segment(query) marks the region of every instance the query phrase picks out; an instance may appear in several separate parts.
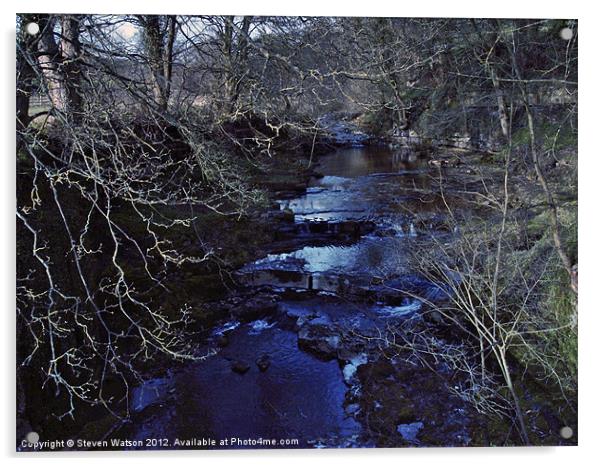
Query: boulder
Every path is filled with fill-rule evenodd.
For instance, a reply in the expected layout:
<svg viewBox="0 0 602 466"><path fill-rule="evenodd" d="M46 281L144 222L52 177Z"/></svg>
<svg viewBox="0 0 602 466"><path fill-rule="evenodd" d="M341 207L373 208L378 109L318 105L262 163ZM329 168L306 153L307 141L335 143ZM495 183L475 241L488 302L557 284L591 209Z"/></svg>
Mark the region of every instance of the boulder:
<svg viewBox="0 0 602 466"><path fill-rule="evenodd" d="M285 222L294 222L295 216L294 212L290 209L288 208L284 208L284 209L277 211L273 212L272 216L275 220Z"/></svg>
<svg viewBox="0 0 602 466"><path fill-rule="evenodd" d="M357 403L351 403L353 404L349 404L345 407L345 411L346 415L351 416L355 415L357 413L360 411L360 405Z"/></svg>
<svg viewBox="0 0 602 466"><path fill-rule="evenodd" d="M233 306L232 311L233 317L244 322L249 322L260 319L267 316L270 316L276 313L279 299L277 295L266 293L262 293L251 297L237 306Z"/></svg>
<svg viewBox="0 0 602 466"><path fill-rule="evenodd" d="M311 352L324 359L331 359L337 357L337 352L341 345L341 338L340 333L333 322L326 316L320 316L303 322L298 333L298 341L299 347L307 351Z"/></svg>

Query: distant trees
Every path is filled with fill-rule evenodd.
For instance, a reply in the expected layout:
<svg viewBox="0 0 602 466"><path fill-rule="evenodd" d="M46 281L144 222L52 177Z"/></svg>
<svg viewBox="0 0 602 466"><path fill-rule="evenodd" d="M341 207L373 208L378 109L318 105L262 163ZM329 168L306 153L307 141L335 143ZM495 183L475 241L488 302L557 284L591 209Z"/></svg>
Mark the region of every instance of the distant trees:
<svg viewBox="0 0 602 466"><path fill-rule="evenodd" d="M347 107L375 114L381 112L398 129L417 129L425 119L445 121L448 127L466 127L468 109L479 94L479 103L494 102L501 136L507 139L510 114L509 92L517 84L507 47L511 22L498 20L359 18L269 18L246 16L115 16L40 15L41 33L35 40L23 35L35 49L36 68L43 74L47 92L56 110L74 109L73 114L81 113L86 74L101 73L139 101L145 99L160 111L178 112L195 100L225 116L240 117L249 112L268 112L276 119L295 109L318 107L324 112L344 102ZM528 75L532 90L549 85L567 85L570 76L576 72L573 46L563 58L562 40L556 37L546 52L541 46L541 38L558 32L554 21L523 21L516 24L517 35L528 44L525 54L534 57L541 72L534 82ZM125 40L118 40L119 27L139 31Z"/></svg>

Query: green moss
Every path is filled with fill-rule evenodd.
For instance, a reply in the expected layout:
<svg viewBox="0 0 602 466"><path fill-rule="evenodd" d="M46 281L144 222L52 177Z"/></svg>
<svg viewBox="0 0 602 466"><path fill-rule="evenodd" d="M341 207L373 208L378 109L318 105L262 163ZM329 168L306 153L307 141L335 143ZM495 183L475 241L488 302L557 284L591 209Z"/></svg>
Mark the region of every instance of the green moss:
<svg viewBox="0 0 602 466"><path fill-rule="evenodd" d="M544 151L564 149L568 147L577 147L577 132L572 130L566 125L559 126L547 123L542 124L539 130L541 141Z"/></svg>
<svg viewBox="0 0 602 466"><path fill-rule="evenodd" d="M515 130L512 133L512 145L517 146L526 145L530 143L530 136L528 128L526 126Z"/></svg>
<svg viewBox="0 0 602 466"><path fill-rule="evenodd" d="M472 431L472 445L485 446L509 446L509 433L512 429L512 425L507 418L499 416L490 416L488 417L483 417L484 426L479 426Z"/></svg>
<svg viewBox="0 0 602 466"><path fill-rule="evenodd" d="M577 314L575 297L570 288L569 277L565 270L559 269L556 273L555 279L550 281L548 287L548 298L544 305L547 310L553 317L555 322L557 322L559 330L553 332L546 336L546 342L551 348L556 350L561 359L563 368L573 380L571 384L576 386L577 366L578 362L577 321Z"/></svg>
<svg viewBox="0 0 602 466"><path fill-rule="evenodd" d="M543 157L552 150L557 153L561 151L577 147L577 132L568 125L555 122L546 121L538 124L535 130L538 145ZM512 134L512 144L513 152L522 147L526 147L530 145L530 133L526 123L520 127L513 129ZM496 160L504 160L508 152L509 148L506 146L496 154Z"/></svg>
<svg viewBox="0 0 602 466"><path fill-rule="evenodd" d="M511 349L513 356L525 366L536 379L549 381L546 388L552 393L559 389L565 392L577 390L577 315L576 298L570 286L570 278L553 247L553 242L549 227L550 221L548 210L530 219L526 226L528 234L538 238L528 250L513 252L514 260L519 260L520 268L526 276L538 281L537 287L532 296L533 305L530 309L528 330L537 332L528 335L526 345L518 341ZM564 247L572 261L577 262L577 209L573 204L558 209L558 215Z"/></svg>
<svg viewBox="0 0 602 466"><path fill-rule="evenodd" d="M539 238L543 236L547 230L549 226L549 213L545 212L531 218L527 223L526 228L527 233L530 237Z"/></svg>

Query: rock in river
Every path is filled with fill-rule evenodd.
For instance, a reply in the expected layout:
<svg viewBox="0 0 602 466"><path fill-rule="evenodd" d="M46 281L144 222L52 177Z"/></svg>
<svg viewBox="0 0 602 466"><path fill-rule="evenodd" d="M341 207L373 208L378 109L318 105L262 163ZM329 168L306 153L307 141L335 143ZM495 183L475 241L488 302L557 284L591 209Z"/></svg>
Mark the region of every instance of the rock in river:
<svg viewBox="0 0 602 466"><path fill-rule="evenodd" d="M256 360L256 364L261 372L266 372L269 367L271 363L270 359L268 355L265 354L261 356Z"/></svg>
<svg viewBox="0 0 602 466"><path fill-rule="evenodd" d="M225 347L229 344L229 340L227 335L223 334L219 334L216 338L216 342L217 346L221 348Z"/></svg>
<svg viewBox="0 0 602 466"><path fill-rule="evenodd" d="M234 361L231 366L232 371L241 375L243 375L251 368L248 364L243 361Z"/></svg>
<svg viewBox="0 0 602 466"><path fill-rule="evenodd" d="M319 356L326 359L331 359L337 357L337 352L341 344L341 339L339 331L331 320L326 316L320 316L304 322L300 328L298 334L298 341L301 348L314 353Z"/></svg>
<svg viewBox="0 0 602 466"><path fill-rule="evenodd" d="M361 365L366 364L368 360L366 354L362 353L357 355L350 358L348 363L343 367L343 373L344 379L346 384L351 386L358 383L357 376L357 368Z"/></svg>
<svg viewBox="0 0 602 466"><path fill-rule="evenodd" d="M402 424L397 425L397 432L407 441L413 443L418 443L417 436L421 430L424 426L422 422L412 422L414 423Z"/></svg>
<svg viewBox="0 0 602 466"><path fill-rule="evenodd" d="M271 293L259 293L256 295L248 298L237 306L233 306L232 311L233 317L243 322L249 322L273 315L277 310L279 296Z"/></svg>

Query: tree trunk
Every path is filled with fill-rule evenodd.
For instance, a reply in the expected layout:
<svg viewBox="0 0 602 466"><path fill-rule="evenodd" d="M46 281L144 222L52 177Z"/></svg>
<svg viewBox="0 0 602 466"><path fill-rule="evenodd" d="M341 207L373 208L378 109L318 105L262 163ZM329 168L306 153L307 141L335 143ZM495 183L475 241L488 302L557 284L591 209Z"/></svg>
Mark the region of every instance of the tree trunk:
<svg viewBox="0 0 602 466"><path fill-rule="evenodd" d="M508 138L509 134L509 120L506 106L504 97L502 91L501 91L498 77L494 67L490 65L488 65L490 72L491 78L493 85L495 91L498 109L498 116L500 123L501 128L504 138Z"/></svg>
<svg viewBox="0 0 602 466"><path fill-rule="evenodd" d="M29 113L32 88L32 81L34 77L34 71L28 58L31 57L33 37L21 29L17 42L17 50L16 89L16 131L20 132L26 129L30 122L30 118ZM32 20L31 15L19 15L23 27Z"/></svg>
<svg viewBox="0 0 602 466"><path fill-rule="evenodd" d="M83 108L83 103L81 85L81 70L79 62L81 55L81 47L79 39L79 35L80 17L71 15L65 15L61 17L61 39L60 46L62 58L62 69L66 85L67 106L70 116L77 121L81 120Z"/></svg>
<svg viewBox="0 0 602 466"><path fill-rule="evenodd" d="M79 40L79 18L75 16L60 16L61 32L60 48L55 39L54 29L57 23L58 16L46 16L39 19L41 34L38 44L38 63L46 82L49 97L54 108L69 118L79 120L82 114L81 81L79 61L81 52Z"/></svg>
<svg viewBox="0 0 602 466"><path fill-rule="evenodd" d="M385 87L393 94L393 111L395 122L400 129L405 130L409 128L409 123L404 100L400 84L401 81L395 69L395 59L391 45L393 38L394 27L389 18L377 19L377 26L379 27L378 36L378 45L380 49L379 57L381 62L380 67L384 77L383 79Z"/></svg>
<svg viewBox="0 0 602 466"><path fill-rule="evenodd" d="M139 20L143 27L144 31L144 40L148 64L150 69L150 77L154 104L163 112L167 109L171 92L171 85L173 66L173 50L176 34L177 19L174 15L165 17L165 21L162 25L162 17L155 15L149 15L145 16L140 16Z"/></svg>
<svg viewBox="0 0 602 466"><path fill-rule="evenodd" d="M67 112L68 108L68 99L66 89L66 83L63 75L60 70L60 66L61 58L59 50L54 34L54 28L56 24L56 17L51 16L47 16L40 19L40 25L41 35L38 44L38 63L46 82L48 95L53 107L60 112Z"/></svg>
<svg viewBox="0 0 602 466"><path fill-rule="evenodd" d="M163 52L163 68L164 90L164 94L166 105L168 104L171 93L171 86L173 67L173 51L176 34L176 27L177 21L176 16L171 15L167 17L167 33L166 41Z"/></svg>
<svg viewBox="0 0 602 466"><path fill-rule="evenodd" d="M229 115L233 112L235 105L235 89L236 85L235 66L233 54L234 32L233 16L224 17L224 29L222 41L222 51L224 58L225 71L224 92L224 109L226 114Z"/></svg>
<svg viewBox="0 0 602 466"><path fill-rule="evenodd" d="M225 117L235 114L239 105L240 95L242 94L245 82L245 76L248 71L249 35L249 31L253 16L244 16L240 24L235 26L233 15L223 18L224 26L222 37L222 51L225 70L223 112Z"/></svg>
<svg viewBox="0 0 602 466"><path fill-rule="evenodd" d="M151 15L143 17L142 21L144 29L145 45L150 74L153 98L155 104L162 110L166 109L167 103L164 93L163 70L163 44L159 16Z"/></svg>

